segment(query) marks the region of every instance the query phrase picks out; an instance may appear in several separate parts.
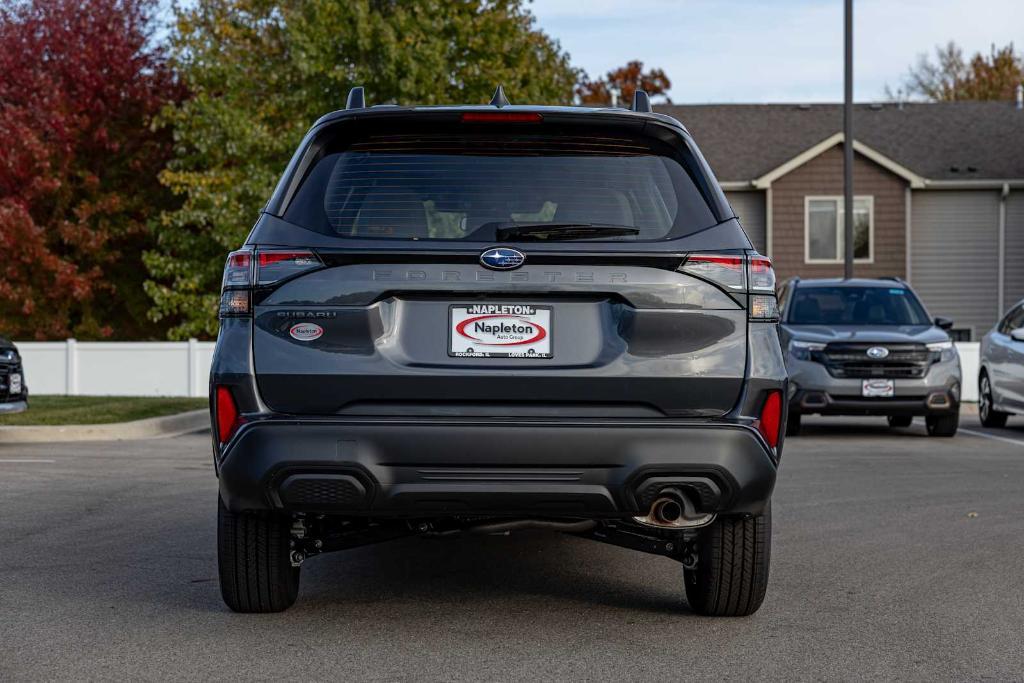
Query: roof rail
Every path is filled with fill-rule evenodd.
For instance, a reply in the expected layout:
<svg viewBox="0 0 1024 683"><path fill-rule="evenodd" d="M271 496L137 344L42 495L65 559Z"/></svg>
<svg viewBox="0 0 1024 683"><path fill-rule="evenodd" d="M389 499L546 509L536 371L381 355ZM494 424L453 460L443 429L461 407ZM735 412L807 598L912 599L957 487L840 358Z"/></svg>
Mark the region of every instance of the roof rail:
<svg viewBox="0 0 1024 683"><path fill-rule="evenodd" d="M364 87L360 86L356 86L351 88L348 94L346 104L346 110L366 108Z"/></svg>
<svg viewBox="0 0 1024 683"><path fill-rule="evenodd" d="M877 279L885 280L889 280L901 283L901 284L905 284L905 281L901 277L897 276L883 276Z"/></svg>
<svg viewBox="0 0 1024 683"><path fill-rule="evenodd" d="M503 86L499 83L488 105L499 107L500 108L511 105L506 96Z"/></svg>
<svg viewBox="0 0 1024 683"><path fill-rule="evenodd" d="M650 113L652 112L652 108L649 95L643 89L638 89L634 92L631 110L635 112Z"/></svg>

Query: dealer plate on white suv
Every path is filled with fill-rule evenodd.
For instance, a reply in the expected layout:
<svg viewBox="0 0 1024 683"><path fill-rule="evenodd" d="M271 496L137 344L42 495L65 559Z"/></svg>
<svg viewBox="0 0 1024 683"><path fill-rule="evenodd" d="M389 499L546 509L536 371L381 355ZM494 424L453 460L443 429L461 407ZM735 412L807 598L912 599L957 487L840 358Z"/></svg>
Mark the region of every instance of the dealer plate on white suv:
<svg viewBox="0 0 1024 683"><path fill-rule="evenodd" d="M890 379L866 379L862 381L862 397L886 398L890 398L895 395L894 388L894 380Z"/></svg>
<svg viewBox="0 0 1024 683"><path fill-rule="evenodd" d="M449 355L459 357L509 358L552 358L551 333L551 307L519 304L469 304L450 306Z"/></svg>

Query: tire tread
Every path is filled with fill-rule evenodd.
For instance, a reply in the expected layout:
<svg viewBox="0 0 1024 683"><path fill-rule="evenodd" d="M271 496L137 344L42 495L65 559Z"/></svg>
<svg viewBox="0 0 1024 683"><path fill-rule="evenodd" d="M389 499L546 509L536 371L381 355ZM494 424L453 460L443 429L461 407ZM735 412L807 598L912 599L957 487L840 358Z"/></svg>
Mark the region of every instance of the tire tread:
<svg viewBox="0 0 1024 683"><path fill-rule="evenodd" d="M699 614L710 616L747 616L757 611L765 597L769 572L771 520L769 508L764 514L758 516L721 518L703 531L698 541L698 565L696 569L684 571L686 595L692 609Z"/></svg>
<svg viewBox="0 0 1024 683"><path fill-rule="evenodd" d="M221 594L226 605L234 611L258 613L279 612L293 605L297 596L299 577L298 569L291 566L289 555L289 531L286 520L270 515L250 513L232 513L218 500L218 559Z"/></svg>

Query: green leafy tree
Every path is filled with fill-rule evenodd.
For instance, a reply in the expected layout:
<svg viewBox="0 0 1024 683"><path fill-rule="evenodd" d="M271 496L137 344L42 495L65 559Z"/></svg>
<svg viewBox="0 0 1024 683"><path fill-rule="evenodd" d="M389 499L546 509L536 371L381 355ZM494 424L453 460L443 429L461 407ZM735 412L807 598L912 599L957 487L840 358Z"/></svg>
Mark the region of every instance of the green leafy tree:
<svg viewBox="0 0 1024 683"><path fill-rule="evenodd" d="M965 59L962 48L951 41L946 45L936 47L934 61L924 54L920 56L916 65L910 69L902 87L909 96L918 96L930 101L987 100L1012 100L1017 85L1024 82L1024 58L1015 51L1012 43L1002 48L991 47L988 55L977 53L969 59ZM893 98L891 90L888 97Z"/></svg>
<svg viewBox="0 0 1024 683"><path fill-rule="evenodd" d="M181 320L171 331L172 338L215 335L219 278L226 252L241 243L304 132L322 114L342 107L349 87L363 85L371 103L435 104L487 102L497 83L503 83L512 101L559 104L571 101L577 74L559 44L537 29L522 0L291 0L203 0L179 10L170 40L174 64L193 97L167 110L163 121L175 131L175 156L160 179L184 200L181 209L163 214L158 227L159 247L145 255L151 278L146 289L154 301L151 316Z"/></svg>

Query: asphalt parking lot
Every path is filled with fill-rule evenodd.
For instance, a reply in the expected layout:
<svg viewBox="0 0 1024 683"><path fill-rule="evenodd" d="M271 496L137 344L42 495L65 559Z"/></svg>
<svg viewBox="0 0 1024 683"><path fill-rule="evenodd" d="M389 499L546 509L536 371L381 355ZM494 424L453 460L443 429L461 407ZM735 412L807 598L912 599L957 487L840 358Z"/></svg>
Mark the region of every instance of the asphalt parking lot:
<svg viewBox="0 0 1024 683"><path fill-rule="evenodd" d="M569 537L532 532L496 537L402 541L316 558L304 566L299 603L284 615L238 616L225 610L218 594L214 546L215 485L206 435L142 442L0 446L0 679L299 679L378 680L609 679L790 679L1019 680L1024 678L1024 419L1003 430L983 430L965 415L966 432L954 439L927 438L922 424L891 432L880 419L809 419L803 436L789 440L776 496L772 576L766 604L752 619L701 619L688 611L681 593L681 568L672 561Z"/></svg>

